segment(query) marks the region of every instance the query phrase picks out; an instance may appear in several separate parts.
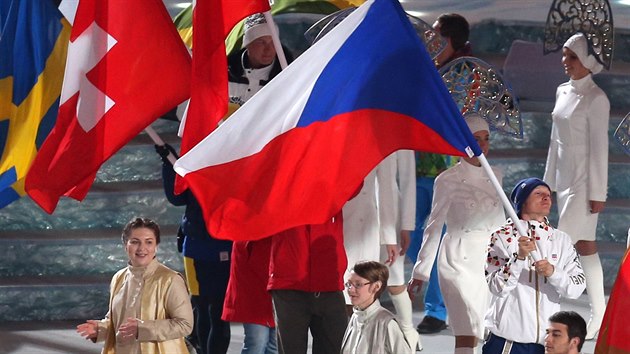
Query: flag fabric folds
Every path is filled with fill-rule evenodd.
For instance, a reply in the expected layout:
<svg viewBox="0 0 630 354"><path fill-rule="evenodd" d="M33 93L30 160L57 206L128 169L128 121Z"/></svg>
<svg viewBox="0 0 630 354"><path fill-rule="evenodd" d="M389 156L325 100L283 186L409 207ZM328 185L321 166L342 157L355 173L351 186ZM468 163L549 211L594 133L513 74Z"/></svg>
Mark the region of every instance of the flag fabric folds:
<svg viewBox="0 0 630 354"><path fill-rule="evenodd" d="M268 0L199 0L194 3L193 14L193 50L191 88L191 95L186 116L182 123L184 129L180 128L182 139L180 150L180 156L189 150L215 129L219 121L227 113L228 95L227 60L225 48L225 38L237 22L251 14L270 10Z"/></svg>
<svg viewBox="0 0 630 354"><path fill-rule="evenodd" d="M595 354L630 354L630 327L626 321L626 316L630 311L630 302L627 300L630 295L630 264L629 251L627 250L622 262L614 285L610 294L606 310L595 348Z"/></svg>
<svg viewBox="0 0 630 354"><path fill-rule="evenodd" d="M54 125L57 113L63 77L63 73L70 30L70 26L58 10L52 0L12 0L0 2L0 24L2 30L0 40L0 209L24 195L24 179L38 149Z"/></svg>
<svg viewBox="0 0 630 354"><path fill-rule="evenodd" d="M480 154L480 150L426 51L397 0L371 0L360 7L271 81L216 130L175 163L175 170L182 175L202 205L207 225L211 234L224 239L259 239L298 225L321 223L337 213L343 205L356 191L365 176L385 157L399 149L421 150L453 155Z"/></svg>
<svg viewBox="0 0 630 354"><path fill-rule="evenodd" d="M190 57L175 28L161 0L128 1L124 0L80 0L71 33L58 117L54 129L45 141L35 159L26 179L26 191L33 200L49 213L53 212L62 194L81 201L87 193L101 164L158 117L187 98L190 90Z"/></svg>

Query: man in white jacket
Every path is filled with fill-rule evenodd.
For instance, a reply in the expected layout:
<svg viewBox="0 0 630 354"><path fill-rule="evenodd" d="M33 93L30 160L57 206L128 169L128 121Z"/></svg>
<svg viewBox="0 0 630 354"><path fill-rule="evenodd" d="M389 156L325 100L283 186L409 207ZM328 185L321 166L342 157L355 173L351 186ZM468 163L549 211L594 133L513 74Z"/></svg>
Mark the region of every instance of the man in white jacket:
<svg viewBox="0 0 630 354"><path fill-rule="evenodd" d="M483 353L502 353L506 354L527 353L544 353L545 328L549 317L560 310L560 297L578 298L585 289L585 277L576 251L568 234L553 228L547 219L551 206L551 191L548 185L538 178L528 178L518 182L511 193L511 199L521 223L525 224L528 236L520 236L512 220L508 219L507 224L491 235L486 268L487 279L492 298L490 308L486 317L486 326L491 333L483 347ZM536 251L541 259L534 261L532 251Z"/></svg>

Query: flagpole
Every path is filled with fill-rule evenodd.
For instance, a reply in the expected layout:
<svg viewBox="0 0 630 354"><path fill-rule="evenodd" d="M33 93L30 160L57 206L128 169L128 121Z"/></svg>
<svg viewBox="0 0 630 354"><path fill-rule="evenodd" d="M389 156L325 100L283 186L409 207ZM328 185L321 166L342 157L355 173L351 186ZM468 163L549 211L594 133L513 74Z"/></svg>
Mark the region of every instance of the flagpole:
<svg viewBox="0 0 630 354"><path fill-rule="evenodd" d="M157 133L151 126L145 127L145 131L153 141L156 145L163 146L166 144ZM168 159L172 164L176 164L175 163L177 159L169 150Z"/></svg>
<svg viewBox="0 0 630 354"><path fill-rule="evenodd" d="M490 166L484 154L482 153L477 157L496 190L497 194L500 198L509 216L513 221L518 231L521 236L528 236L527 231L517 215L511 203L505 194L498 180ZM529 253L536 262L541 259L537 251L533 251ZM533 241L536 242L535 238Z"/></svg>
<svg viewBox="0 0 630 354"><path fill-rule="evenodd" d="M281 68L285 69L288 64L281 44L278 31L270 11L264 11L264 16L272 34L272 38L275 50L279 60Z"/></svg>

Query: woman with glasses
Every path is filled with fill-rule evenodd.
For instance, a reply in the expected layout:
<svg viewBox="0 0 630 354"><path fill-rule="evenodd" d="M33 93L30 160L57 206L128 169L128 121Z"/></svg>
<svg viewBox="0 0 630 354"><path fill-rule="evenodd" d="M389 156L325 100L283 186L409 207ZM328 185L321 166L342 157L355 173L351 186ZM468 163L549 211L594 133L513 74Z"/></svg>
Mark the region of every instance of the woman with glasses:
<svg viewBox="0 0 630 354"><path fill-rule="evenodd" d="M77 327L77 333L94 342L106 341L102 353L167 353L172 354L189 353L183 338L191 333L193 325L193 314L189 296L183 276L158 262L156 258L156 253L160 238L159 226L152 219L136 218L126 225L122 234L122 240L129 259L128 266L117 272L111 281L109 311L103 320L89 320Z"/></svg>
<svg viewBox="0 0 630 354"><path fill-rule="evenodd" d="M353 308L353 314L344 335L341 353L389 353L404 354L413 352L393 314L380 305L379 297L386 288L389 275L388 267L376 261L363 261L355 264L345 285Z"/></svg>

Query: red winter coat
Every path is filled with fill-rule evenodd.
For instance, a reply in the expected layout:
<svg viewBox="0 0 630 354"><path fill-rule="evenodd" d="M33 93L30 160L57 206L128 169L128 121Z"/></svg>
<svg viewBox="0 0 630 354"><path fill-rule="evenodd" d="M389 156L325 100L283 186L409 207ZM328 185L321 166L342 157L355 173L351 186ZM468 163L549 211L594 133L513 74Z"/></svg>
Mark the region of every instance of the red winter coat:
<svg viewBox="0 0 630 354"><path fill-rule="evenodd" d="M267 290L267 285L269 276L269 261L272 238L267 238L257 241L234 241L232 251L232 260L230 272L230 277L225 297L222 320L232 322L252 323L271 327L275 327L272 303L271 297Z"/></svg>
<svg viewBox="0 0 630 354"><path fill-rule="evenodd" d="M343 237L343 226L342 215L341 211L327 222L322 224L301 226L284 231L271 237L272 241L269 274L268 290L296 290L308 292L330 292L343 290L343 277L347 264L347 260L344 248Z"/></svg>

